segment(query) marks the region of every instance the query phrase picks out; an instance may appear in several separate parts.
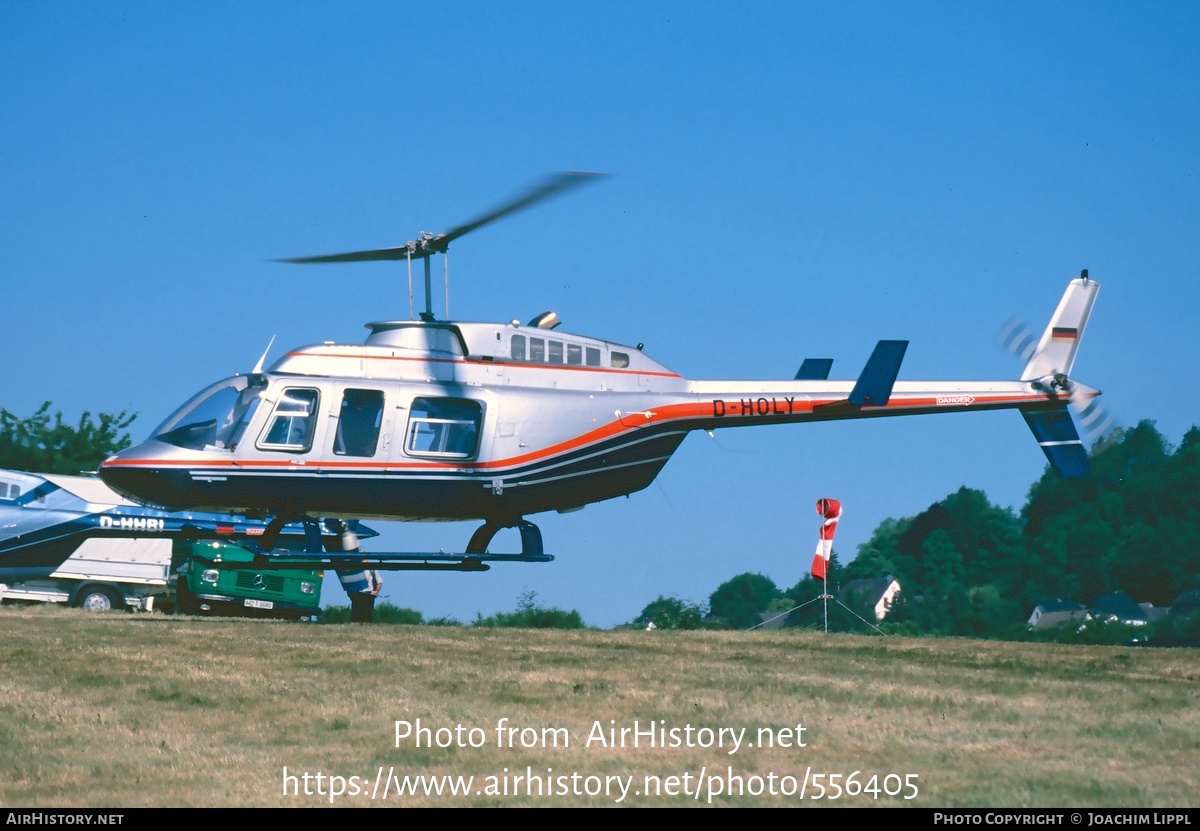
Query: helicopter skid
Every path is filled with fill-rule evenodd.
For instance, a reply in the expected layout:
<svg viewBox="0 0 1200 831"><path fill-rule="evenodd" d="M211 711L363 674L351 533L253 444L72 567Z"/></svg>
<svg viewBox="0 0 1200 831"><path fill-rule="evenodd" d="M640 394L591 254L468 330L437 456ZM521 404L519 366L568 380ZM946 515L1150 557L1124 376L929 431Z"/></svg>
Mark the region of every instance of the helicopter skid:
<svg viewBox="0 0 1200 831"><path fill-rule="evenodd" d="M555 557L545 554L490 554L398 552L364 552L288 554L264 554L256 551L255 566L260 568L312 570L316 569L347 570L372 569L382 571L445 571L478 572L489 571L491 562L551 562Z"/></svg>
<svg viewBox="0 0 1200 831"><path fill-rule="evenodd" d="M376 570L399 571L488 571L490 562L551 562L555 558L544 553L540 528L526 520L506 524L490 523L481 526L472 537L465 553L391 552L367 552L340 549L346 541L336 535L322 536L320 523L314 517L281 515L274 518L257 544L237 543L254 554L254 566L261 568L284 569L325 569L340 570L370 568ZM302 523L305 531L305 552L274 552L274 545L283 526L293 522ZM496 533L503 527L516 527L521 534L522 552L518 554L487 553L486 548Z"/></svg>

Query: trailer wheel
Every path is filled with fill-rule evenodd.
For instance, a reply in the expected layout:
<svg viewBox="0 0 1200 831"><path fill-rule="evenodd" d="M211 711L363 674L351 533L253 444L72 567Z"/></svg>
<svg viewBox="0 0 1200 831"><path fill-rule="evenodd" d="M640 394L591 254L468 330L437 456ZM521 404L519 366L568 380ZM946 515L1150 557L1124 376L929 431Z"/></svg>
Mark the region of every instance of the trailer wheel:
<svg viewBox="0 0 1200 831"><path fill-rule="evenodd" d="M79 593L77 598L76 605L88 612L99 612L110 611L114 609L123 609L125 605L123 598L119 597L113 589L101 586L89 586Z"/></svg>

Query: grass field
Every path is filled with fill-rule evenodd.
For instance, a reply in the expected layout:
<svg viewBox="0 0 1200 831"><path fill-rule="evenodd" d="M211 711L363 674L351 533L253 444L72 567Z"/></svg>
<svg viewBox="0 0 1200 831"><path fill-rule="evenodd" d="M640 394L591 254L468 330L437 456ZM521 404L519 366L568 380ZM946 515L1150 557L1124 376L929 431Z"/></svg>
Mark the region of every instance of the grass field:
<svg viewBox="0 0 1200 831"><path fill-rule="evenodd" d="M774 632L609 632L302 624L121 614L87 615L67 608L0 608L0 805L6 807L329 806L331 789L346 791L332 805L664 805L687 804L971 807L1195 807L1200 803L1200 654L1195 650L1158 650ZM678 744L607 747L586 741L596 728L631 727L677 729ZM395 795L407 775L474 777L465 795ZM413 735L396 742L396 722L418 720L449 747L416 747ZM724 747L687 747L711 739L720 728ZM295 778L286 797L284 767Z"/></svg>

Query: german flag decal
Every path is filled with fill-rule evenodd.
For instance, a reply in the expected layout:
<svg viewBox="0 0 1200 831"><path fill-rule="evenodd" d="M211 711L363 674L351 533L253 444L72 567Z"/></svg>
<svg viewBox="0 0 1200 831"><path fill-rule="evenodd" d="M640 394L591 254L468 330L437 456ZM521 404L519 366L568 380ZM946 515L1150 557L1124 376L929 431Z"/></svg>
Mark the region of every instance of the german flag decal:
<svg viewBox="0 0 1200 831"><path fill-rule="evenodd" d="M1055 327L1052 330L1052 342L1073 342L1077 340L1078 332L1077 328Z"/></svg>

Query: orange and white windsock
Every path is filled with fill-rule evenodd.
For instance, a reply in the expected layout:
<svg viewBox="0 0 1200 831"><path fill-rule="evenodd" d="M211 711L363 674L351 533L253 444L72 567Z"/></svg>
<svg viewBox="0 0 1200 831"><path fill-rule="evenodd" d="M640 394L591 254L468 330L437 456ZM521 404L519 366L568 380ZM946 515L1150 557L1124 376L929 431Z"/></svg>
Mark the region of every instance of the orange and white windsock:
<svg viewBox="0 0 1200 831"><path fill-rule="evenodd" d="M841 504L837 499L821 498L816 502L816 511L823 519L818 542L811 571L813 577L822 580L826 579L827 565L831 557L833 540L837 524L842 514Z"/></svg>

